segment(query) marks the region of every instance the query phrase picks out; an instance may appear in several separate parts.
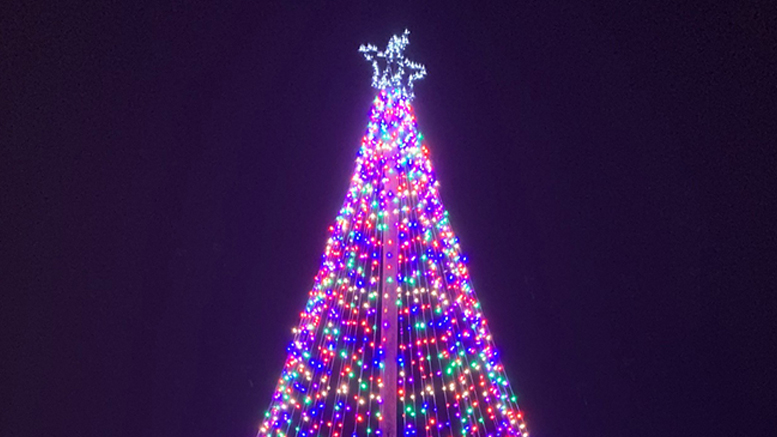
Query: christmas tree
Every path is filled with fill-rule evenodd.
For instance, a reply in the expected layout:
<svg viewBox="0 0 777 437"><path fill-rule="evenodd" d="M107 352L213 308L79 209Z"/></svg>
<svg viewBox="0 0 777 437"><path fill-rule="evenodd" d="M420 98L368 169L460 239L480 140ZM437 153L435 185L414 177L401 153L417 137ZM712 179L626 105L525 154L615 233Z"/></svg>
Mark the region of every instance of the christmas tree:
<svg viewBox="0 0 777 437"><path fill-rule="evenodd" d="M434 437L473 436L528 436L515 394L509 384L470 279L467 264L443 206L427 148L417 126L412 105L414 81L425 76L425 67L404 58L409 31L391 38L384 52L369 44L359 49L374 68L373 86L379 90L370 111L368 127L362 139L350 187L333 226L308 301L287 350L288 355L270 405L259 428L258 437L352 437L413 435Z"/></svg>

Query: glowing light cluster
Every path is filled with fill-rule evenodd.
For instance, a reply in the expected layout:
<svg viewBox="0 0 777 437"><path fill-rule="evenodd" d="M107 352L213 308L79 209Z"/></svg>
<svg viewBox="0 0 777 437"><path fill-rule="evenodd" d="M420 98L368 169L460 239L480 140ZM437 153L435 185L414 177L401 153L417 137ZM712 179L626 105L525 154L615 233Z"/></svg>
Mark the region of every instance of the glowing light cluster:
<svg viewBox="0 0 777 437"><path fill-rule="evenodd" d="M390 88L406 88L406 92L411 99L413 98L412 90L414 81L421 79L426 75L425 65L413 62L404 57L404 51L409 42L409 30L405 30L401 36L393 35L389 41L384 51L379 51L377 47L371 44L360 46L359 51L364 54L365 59L371 62L373 67L372 86L382 90ZM403 83L407 69L411 71L407 78L407 85ZM385 68L380 69L379 60L384 60Z"/></svg>
<svg viewBox="0 0 777 437"><path fill-rule="evenodd" d="M500 361L480 305L471 284L465 258L443 206L427 148L417 126L409 95L404 86L382 89L374 100L346 199L332 227L308 301L287 350L288 355L270 405L258 430L259 437L364 437L373 435L388 437L385 399L396 400L396 433L406 436L448 437L461 436L528 436L523 417ZM385 313L395 305L396 324L386 323ZM396 350L388 349L387 334L396 335ZM387 375L387 368L396 368L396 375ZM395 270L385 268L388 259Z"/></svg>

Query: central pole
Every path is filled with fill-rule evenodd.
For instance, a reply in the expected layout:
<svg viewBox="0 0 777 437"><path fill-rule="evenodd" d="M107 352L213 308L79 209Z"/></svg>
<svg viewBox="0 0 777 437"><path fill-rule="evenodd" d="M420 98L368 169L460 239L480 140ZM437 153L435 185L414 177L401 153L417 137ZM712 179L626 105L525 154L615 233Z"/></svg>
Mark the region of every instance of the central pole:
<svg viewBox="0 0 777 437"><path fill-rule="evenodd" d="M384 159L384 189L386 206L383 236L382 275L382 323L383 331L382 340L384 344L385 357L382 413L384 437L397 437L397 361L398 309L397 305L398 295L397 273L398 255L397 227L399 219L399 206L393 202L397 195L398 177L392 157L396 146L389 148L384 145L381 155Z"/></svg>

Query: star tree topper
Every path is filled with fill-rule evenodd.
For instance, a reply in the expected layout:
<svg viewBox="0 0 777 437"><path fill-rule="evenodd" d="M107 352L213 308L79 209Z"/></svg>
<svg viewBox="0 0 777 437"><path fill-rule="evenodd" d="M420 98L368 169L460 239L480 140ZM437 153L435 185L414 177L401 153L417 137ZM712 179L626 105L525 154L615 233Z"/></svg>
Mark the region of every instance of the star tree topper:
<svg viewBox="0 0 777 437"><path fill-rule="evenodd" d="M384 51L379 51L377 47L371 44L361 45L358 51L364 55L366 60L372 62L373 69L372 86L378 89L384 89L392 87L400 88L406 91L409 97L413 97L412 89L414 81L423 78L426 74L425 66L411 61L404 57L404 49L409 43L409 30L406 29L401 36L393 35L390 39ZM381 70L379 63L381 59L385 62L385 67ZM407 77L407 84L403 83L406 73L406 69L410 71Z"/></svg>

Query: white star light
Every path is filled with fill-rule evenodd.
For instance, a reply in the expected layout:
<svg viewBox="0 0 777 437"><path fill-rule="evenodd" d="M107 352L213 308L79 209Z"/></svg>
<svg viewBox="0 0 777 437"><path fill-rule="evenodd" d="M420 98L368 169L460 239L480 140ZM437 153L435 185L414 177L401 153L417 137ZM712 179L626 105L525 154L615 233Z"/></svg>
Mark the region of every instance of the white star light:
<svg viewBox="0 0 777 437"><path fill-rule="evenodd" d="M401 36L393 35L389 41L384 51L378 51L377 47L371 44L361 45L358 51L363 54L366 60L372 62L373 69L372 86L378 89L385 89L391 87L403 88L412 99L413 95L412 90L414 81L423 78L426 74L425 66L421 64L413 62L404 57L404 49L409 43L409 30L405 30ZM379 59L383 59L385 63L385 67L382 71L379 66ZM403 82L406 73L406 69L410 70L406 86Z"/></svg>

